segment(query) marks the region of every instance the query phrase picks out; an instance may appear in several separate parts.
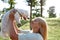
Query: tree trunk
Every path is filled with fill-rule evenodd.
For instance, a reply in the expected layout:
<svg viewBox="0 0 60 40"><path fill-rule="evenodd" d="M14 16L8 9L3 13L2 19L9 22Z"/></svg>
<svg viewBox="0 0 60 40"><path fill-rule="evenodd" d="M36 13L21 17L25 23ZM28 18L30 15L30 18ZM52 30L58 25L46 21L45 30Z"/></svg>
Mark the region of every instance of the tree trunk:
<svg viewBox="0 0 60 40"><path fill-rule="evenodd" d="M32 30L31 26L32 16L32 0L31 0L30 11L30 30Z"/></svg>
<svg viewBox="0 0 60 40"><path fill-rule="evenodd" d="M42 0L40 1L41 5L41 18L42 16L43 8L42 7L43 5Z"/></svg>
<svg viewBox="0 0 60 40"><path fill-rule="evenodd" d="M12 2L10 5L10 9L14 8L12 6Z"/></svg>

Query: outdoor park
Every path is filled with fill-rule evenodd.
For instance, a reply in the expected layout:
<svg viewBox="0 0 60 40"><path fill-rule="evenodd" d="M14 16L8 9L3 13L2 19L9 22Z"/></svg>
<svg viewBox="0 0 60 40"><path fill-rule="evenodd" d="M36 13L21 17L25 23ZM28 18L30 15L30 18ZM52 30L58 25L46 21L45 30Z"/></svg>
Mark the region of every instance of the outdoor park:
<svg viewBox="0 0 60 40"><path fill-rule="evenodd" d="M33 19L36 17L42 17L46 20L48 27L48 40L60 40L60 17L57 17L57 14L59 13L55 13L56 9L55 11L55 6L48 7L50 8L47 10L48 16L49 17L44 17L47 16L47 14L44 15L46 16L43 15L44 11L43 13L44 9L43 7L47 4L44 3L48 0L37 0L39 1L35 0L31 0L33 1L27 0L26 1L28 5L29 7L30 5L30 18L28 20L24 20L22 17L21 20L20 20L22 25L17 25L18 27L24 30L30 30L30 23L32 20ZM16 3L15 4L14 0L9 0L8 3L10 6L9 8L5 8L1 11L0 12L0 30L1 32L1 27L2 23L1 25L2 18L5 12L9 11L10 9L14 8ZM4 40L1 36L0 35L0 40ZM9 38L9 37L5 40L11 40ZM3 2L5 1L3 0L2 0ZM39 5L40 8L38 8ZM5 10L4 11L4 9L5 9ZM2 16L1 17L1 15L2 15Z"/></svg>

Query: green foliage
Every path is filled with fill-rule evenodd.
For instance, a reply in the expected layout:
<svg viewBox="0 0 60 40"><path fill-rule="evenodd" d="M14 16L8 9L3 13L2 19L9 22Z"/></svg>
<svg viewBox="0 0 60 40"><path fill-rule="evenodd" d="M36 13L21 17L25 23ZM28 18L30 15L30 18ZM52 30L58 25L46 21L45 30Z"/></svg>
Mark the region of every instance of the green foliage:
<svg viewBox="0 0 60 40"><path fill-rule="evenodd" d="M43 7L45 4L46 0L40 0L40 5L41 3Z"/></svg>
<svg viewBox="0 0 60 40"><path fill-rule="evenodd" d="M34 6L38 3L37 2L36 0L25 0L27 1L29 6L36 7Z"/></svg>
<svg viewBox="0 0 60 40"><path fill-rule="evenodd" d="M14 0L9 0L8 2L9 4L13 4L14 5L15 4Z"/></svg>
<svg viewBox="0 0 60 40"><path fill-rule="evenodd" d="M57 17L56 16L56 14L50 13L49 14L49 18Z"/></svg>
<svg viewBox="0 0 60 40"><path fill-rule="evenodd" d="M38 17L42 16L41 15L40 13L36 14L38 13L33 13L33 18Z"/></svg>
<svg viewBox="0 0 60 40"><path fill-rule="evenodd" d="M33 10L34 11L36 12L32 13L33 17L33 18L41 16L40 12L40 8L36 8L38 7L36 5Z"/></svg>
<svg viewBox="0 0 60 40"><path fill-rule="evenodd" d="M20 27L24 25L30 21L28 20L21 20L21 25L19 24L16 25L19 27Z"/></svg>
<svg viewBox="0 0 60 40"><path fill-rule="evenodd" d="M36 0L32 0L32 5L34 8L37 3L37 1Z"/></svg>
<svg viewBox="0 0 60 40"><path fill-rule="evenodd" d="M14 8L14 5L17 4L13 1L15 0L9 0L8 2L10 5L10 9Z"/></svg>
<svg viewBox="0 0 60 40"><path fill-rule="evenodd" d="M56 17L56 12L54 15L55 9L55 7L53 6L51 6L48 11L49 15L49 18Z"/></svg>

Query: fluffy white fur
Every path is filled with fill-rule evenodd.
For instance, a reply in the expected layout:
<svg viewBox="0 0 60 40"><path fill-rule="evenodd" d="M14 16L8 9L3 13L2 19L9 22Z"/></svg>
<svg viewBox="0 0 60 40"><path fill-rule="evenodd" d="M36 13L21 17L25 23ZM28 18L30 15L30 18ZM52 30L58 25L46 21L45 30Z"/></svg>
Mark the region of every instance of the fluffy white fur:
<svg viewBox="0 0 60 40"><path fill-rule="evenodd" d="M27 16L27 18L29 18L29 14L26 10L18 9L17 9L20 14L23 15Z"/></svg>
<svg viewBox="0 0 60 40"><path fill-rule="evenodd" d="M20 19L21 18L19 14L18 13L17 11L15 15L14 14L16 22L21 24Z"/></svg>
<svg viewBox="0 0 60 40"><path fill-rule="evenodd" d="M7 13L5 13L2 19L2 23L1 32L3 37L7 37L9 34L9 30L12 30L8 28L10 27L10 25L9 16L10 12L14 9L9 10ZM28 18L28 14L26 10L26 13L24 9L24 11L21 9L17 9L16 10L20 12L18 13L17 11L16 14L13 16L15 16L15 20L19 23L20 23L20 15L18 14L23 14L27 16ZM8 34L8 35L7 36L7 34Z"/></svg>

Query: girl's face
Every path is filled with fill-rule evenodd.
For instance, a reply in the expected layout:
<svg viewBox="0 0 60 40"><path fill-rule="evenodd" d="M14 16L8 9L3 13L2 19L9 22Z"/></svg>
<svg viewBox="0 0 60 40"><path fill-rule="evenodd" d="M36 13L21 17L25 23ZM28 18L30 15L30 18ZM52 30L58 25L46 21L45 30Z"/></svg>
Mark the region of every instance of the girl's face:
<svg viewBox="0 0 60 40"><path fill-rule="evenodd" d="M33 21L32 20L31 25L33 32L37 33L39 30L40 29L39 22Z"/></svg>

